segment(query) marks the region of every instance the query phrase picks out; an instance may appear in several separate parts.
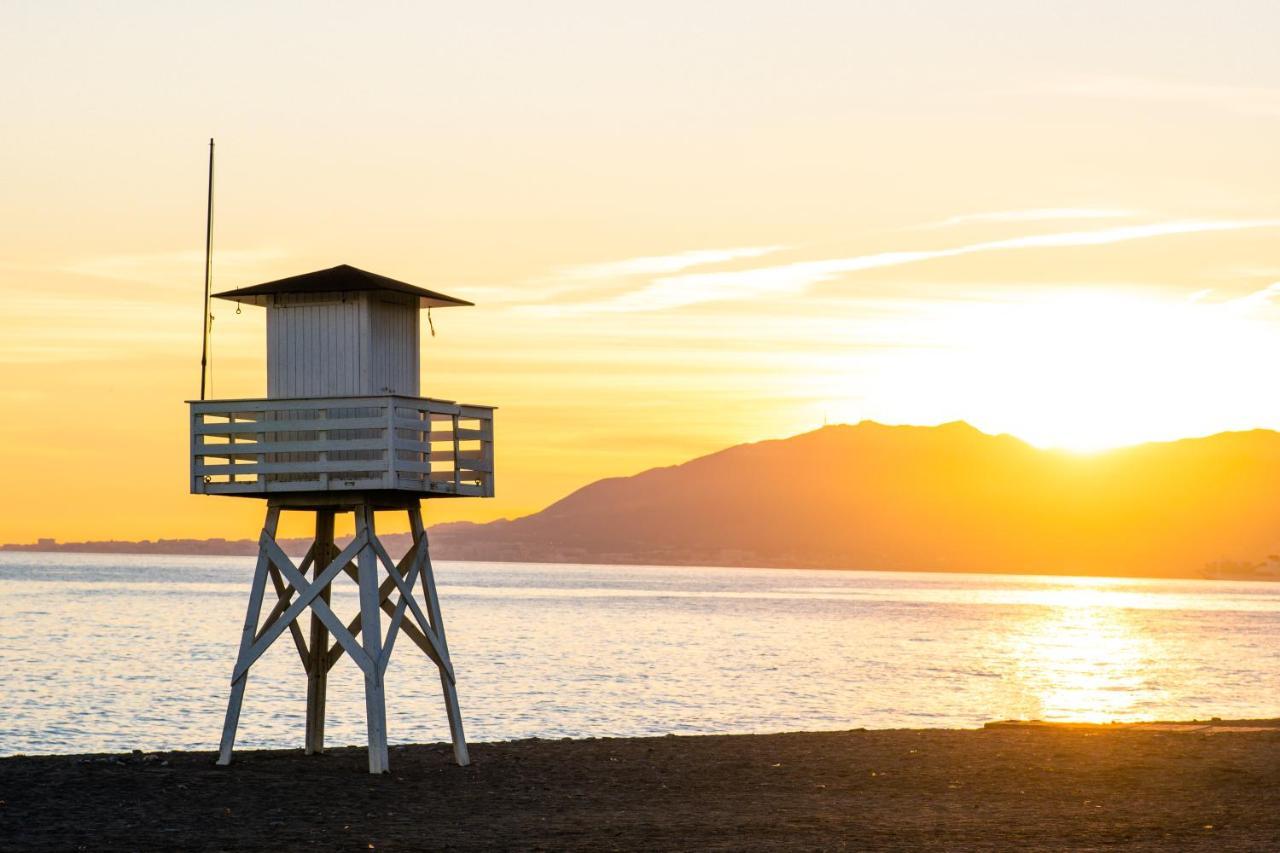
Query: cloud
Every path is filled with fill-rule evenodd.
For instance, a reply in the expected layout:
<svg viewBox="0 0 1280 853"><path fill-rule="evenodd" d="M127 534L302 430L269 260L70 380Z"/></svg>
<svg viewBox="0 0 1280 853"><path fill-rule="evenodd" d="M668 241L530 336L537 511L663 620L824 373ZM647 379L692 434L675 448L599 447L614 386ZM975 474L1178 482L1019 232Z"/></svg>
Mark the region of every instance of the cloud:
<svg viewBox="0 0 1280 853"><path fill-rule="evenodd" d="M887 252L850 257L800 262L741 270L670 275L655 278L642 288L606 300L543 308L546 312L560 314L600 312L605 313L663 310L713 301L750 299L766 296L776 297L798 294L817 284L851 273L974 254L1025 249L1097 246L1134 240L1177 235L1280 227L1280 219L1210 220L1182 221L1123 226L1089 231L1076 231L1034 235L983 242L942 249Z"/></svg>
<svg viewBox="0 0 1280 853"><path fill-rule="evenodd" d="M644 256L600 263L564 266L544 277L513 284L480 285L471 290L488 304L509 304L521 313L548 315L561 313L556 304L584 305L617 290L619 280L676 273L699 266L708 266L761 257L788 248L782 245L770 245L692 250L666 255Z"/></svg>
<svg viewBox="0 0 1280 853"><path fill-rule="evenodd" d="M1231 299L1222 304L1230 308L1247 311L1271 303L1273 299L1280 295L1280 282L1276 282L1265 287L1242 296Z"/></svg>
<svg viewBox="0 0 1280 853"><path fill-rule="evenodd" d="M78 293L50 293L37 291L15 295L5 303L11 324L6 334L0 337L0 364L73 362L77 361L153 357L159 354L172 353L199 341L198 328L190 323L190 317L198 317L198 302L188 305L160 303L135 293L115 294L109 299L92 299ZM58 323L49 322L50 317L58 317Z"/></svg>
<svg viewBox="0 0 1280 853"><path fill-rule="evenodd" d="M776 252L786 247L774 245L766 246L695 250L669 255L640 257L598 264L568 267L560 271L560 277L573 280L609 279L642 275L656 275L676 272L696 266L723 263L735 260L753 258Z"/></svg>
<svg viewBox="0 0 1280 853"><path fill-rule="evenodd" d="M101 256L77 261L62 267L62 272L126 281L164 285L187 284L193 281L202 282L204 271L204 252L199 250L128 254ZM213 270L215 282L228 279L239 283L265 274L272 263L286 257L286 253L276 249L215 249L213 256Z"/></svg>
<svg viewBox="0 0 1280 853"><path fill-rule="evenodd" d="M1122 218L1135 215L1135 211L1110 209L1080 208L1035 208L1029 209L975 213L955 216L921 227L928 228L938 228L969 224L1022 222Z"/></svg>

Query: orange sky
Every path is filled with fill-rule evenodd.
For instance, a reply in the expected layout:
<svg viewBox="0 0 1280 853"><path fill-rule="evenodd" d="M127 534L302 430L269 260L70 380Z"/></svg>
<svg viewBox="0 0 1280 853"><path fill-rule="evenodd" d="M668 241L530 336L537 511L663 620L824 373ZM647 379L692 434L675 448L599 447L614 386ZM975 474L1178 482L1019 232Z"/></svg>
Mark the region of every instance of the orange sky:
<svg viewBox="0 0 1280 853"><path fill-rule="evenodd" d="M939 3L779 3L485 4L483 9L407 4L317 11L311 3L190 5L19 3L6 8L0 63L6 84L0 118L0 499L0 539L254 535L260 503L186 495L186 400L197 393L206 139L219 139L216 286L219 290L345 262L472 300L480 307L435 312L438 337L425 343L424 394L498 406L498 499L432 503L431 519L480 519L529 513L590 480L681 460L734 443L791 434L831 421L931 423L960 419L1042 445L1082 449L1280 423L1272 370L1280 361L1280 169L1280 63L1272 43L1280 18L1274 3ZM213 397L264 392L262 312L215 306Z"/></svg>

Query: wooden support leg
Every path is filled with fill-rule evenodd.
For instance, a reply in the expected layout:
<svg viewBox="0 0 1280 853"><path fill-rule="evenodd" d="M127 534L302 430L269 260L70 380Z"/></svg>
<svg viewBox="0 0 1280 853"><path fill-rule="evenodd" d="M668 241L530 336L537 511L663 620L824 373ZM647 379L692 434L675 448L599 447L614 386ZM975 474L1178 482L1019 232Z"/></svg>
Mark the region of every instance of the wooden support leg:
<svg viewBox="0 0 1280 853"><path fill-rule="evenodd" d="M325 709L327 686L329 630L313 609L311 616L309 650L305 754L323 754L324 746ZM316 512L315 556L313 577L318 580L321 572L338 554L334 543L334 520L335 514L333 510L320 510ZM330 601L330 589L327 583L319 596L327 605Z"/></svg>
<svg viewBox="0 0 1280 853"><path fill-rule="evenodd" d="M427 606L427 614L440 646L445 661L449 662L447 641L429 552L429 543L422 519L420 507L414 506L408 510L413 538L422 555L421 582ZM440 677L456 763L460 766L467 766L470 762L455 683L441 666Z"/></svg>
<svg viewBox="0 0 1280 853"><path fill-rule="evenodd" d="M381 598L379 593L378 558L371 540L376 536L373 508L367 504L356 508L357 535L364 532L369 540L359 552L357 560L363 650L374 661L379 661L381 654ZM379 666L365 673L366 708L368 727L368 752L370 772L376 774L389 771L383 674Z"/></svg>
<svg viewBox="0 0 1280 853"><path fill-rule="evenodd" d="M246 659L254 643L269 571L270 561L265 546L260 546L249 602L247 609L235 671L240 670L240 663ZM231 760L242 702L247 682L248 670L244 670L232 681L217 764L226 766ZM268 507L263 530L267 536L274 539L278 525L280 510L275 507Z"/></svg>

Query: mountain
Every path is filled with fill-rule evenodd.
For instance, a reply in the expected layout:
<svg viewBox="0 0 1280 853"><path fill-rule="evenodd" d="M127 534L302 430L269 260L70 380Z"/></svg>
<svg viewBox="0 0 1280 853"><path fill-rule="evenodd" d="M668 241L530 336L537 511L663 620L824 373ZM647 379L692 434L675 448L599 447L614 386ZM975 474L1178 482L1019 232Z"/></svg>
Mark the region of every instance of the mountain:
<svg viewBox="0 0 1280 853"><path fill-rule="evenodd" d="M678 465L592 483L534 515L486 524L446 524L432 528L433 546L442 557L463 559L1061 573L1154 576L1193 576L1207 562L1225 558L1256 560L1280 549L1280 433L1261 430L1142 445L1087 455L1038 449L1008 435L987 435L961 422L928 428L864 423L827 427L791 438L737 446Z"/></svg>
<svg viewBox="0 0 1280 853"><path fill-rule="evenodd" d="M1260 430L1141 445L1088 455L1037 449L1008 435L987 435L961 422L928 428L864 423L828 427L790 438L736 446L677 465L594 482L532 516L483 524L451 523L431 527L433 554L442 559L1049 573L1175 577L1196 575L1206 563L1225 559L1255 561L1280 550L1280 433ZM63 543L47 540L0 549L210 554L254 554L256 541L215 539ZM394 554L408 546L407 534L382 535ZM288 540L285 549L300 555L308 542Z"/></svg>

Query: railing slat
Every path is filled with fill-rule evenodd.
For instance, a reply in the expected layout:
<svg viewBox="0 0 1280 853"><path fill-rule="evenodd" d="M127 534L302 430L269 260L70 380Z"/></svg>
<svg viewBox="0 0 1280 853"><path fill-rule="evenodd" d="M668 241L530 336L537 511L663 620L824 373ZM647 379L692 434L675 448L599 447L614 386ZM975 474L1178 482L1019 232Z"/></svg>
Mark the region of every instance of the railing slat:
<svg viewBox="0 0 1280 853"><path fill-rule="evenodd" d="M209 457L241 456L260 455L270 453L294 453L363 450L384 450L387 444L381 439L351 439L345 440L326 439L310 441L290 441L251 443L242 441L234 444L203 444L198 455Z"/></svg>
<svg viewBox="0 0 1280 853"><path fill-rule="evenodd" d="M324 462L316 461L273 462L242 464L199 463L197 473L207 475L226 474L247 475L270 474L289 474L359 472L381 472L388 469L386 461L381 459L365 460L328 460Z"/></svg>
<svg viewBox="0 0 1280 853"><path fill-rule="evenodd" d="M317 398L195 401L190 404L191 489L193 493L263 495L268 493L350 491L386 488L432 496L491 496L493 492L493 408L434 399L385 395ZM334 411L373 410L378 415L338 416ZM360 438L334 438L333 431L363 431ZM369 459L332 459L334 455L354 454L375 456ZM298 460L294 454L312 455L316 458ZM286 453L291 459L273 462ZM283 433L282 441L268 438Z"/></svg>
<svg viewBox="0 0 1280 853"><path fill-rule="evenodd" d="M197 433L202 435L227 436L232 434L266 432L306 432L337 429L375 429L385 427L387 421L381 417L328 417L322 418L291 420L280 420L274 419L231 423L199 423L196 428Z"/></svg>

